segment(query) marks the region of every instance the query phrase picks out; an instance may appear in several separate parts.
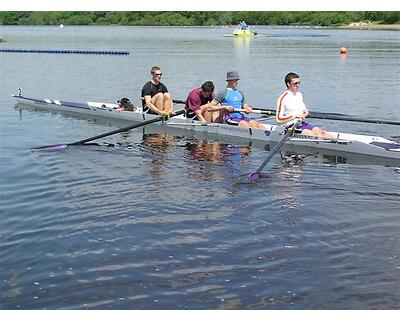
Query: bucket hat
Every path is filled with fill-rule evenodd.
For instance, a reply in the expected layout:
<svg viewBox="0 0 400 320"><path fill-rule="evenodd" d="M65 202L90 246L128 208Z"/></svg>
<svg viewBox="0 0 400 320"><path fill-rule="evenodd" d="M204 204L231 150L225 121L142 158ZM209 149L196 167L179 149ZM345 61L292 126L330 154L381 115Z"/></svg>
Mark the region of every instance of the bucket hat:
<svg viewBox="0 0 400 320"><path fill-rule="evenodd" d="M227 72L226 81L233 80L240 80L240 79L239 75L237 71L229 71Z"/></svg>

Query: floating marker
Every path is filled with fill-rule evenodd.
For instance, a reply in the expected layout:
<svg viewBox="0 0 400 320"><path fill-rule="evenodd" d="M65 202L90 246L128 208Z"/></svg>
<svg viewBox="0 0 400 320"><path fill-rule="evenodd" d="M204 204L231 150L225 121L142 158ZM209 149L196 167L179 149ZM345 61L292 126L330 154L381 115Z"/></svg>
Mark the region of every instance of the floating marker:
<svg viewBox="0 0 400 320"><path fill-rule="evenodd" d="M108 55L129 55L129 51L109 51L87 50L71 50L49 49L18 49L2 48L1 47L0 52L25 53L39 53L60 54L87 54Z"/></svg>

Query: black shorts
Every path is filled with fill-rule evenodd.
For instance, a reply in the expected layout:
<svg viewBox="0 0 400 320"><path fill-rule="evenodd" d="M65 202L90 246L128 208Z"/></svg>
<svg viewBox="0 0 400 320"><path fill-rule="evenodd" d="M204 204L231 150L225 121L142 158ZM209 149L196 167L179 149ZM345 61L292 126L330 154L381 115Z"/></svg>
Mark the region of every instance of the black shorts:
<svg viewBox="0 0 400 320"><path fill-rule="evenodd" d="M196 120L198 120L197 116L195 112L193 110L189 109L186 108L185 111L185 117L189 119Z"/></svg>
<svg viewBox="0 0 400 320"><path fill-rule="evenodd" d="M159 114L150 109L147 105L143 105L142 109L143 111L143 113L150 114L159 115Z"/></svg>

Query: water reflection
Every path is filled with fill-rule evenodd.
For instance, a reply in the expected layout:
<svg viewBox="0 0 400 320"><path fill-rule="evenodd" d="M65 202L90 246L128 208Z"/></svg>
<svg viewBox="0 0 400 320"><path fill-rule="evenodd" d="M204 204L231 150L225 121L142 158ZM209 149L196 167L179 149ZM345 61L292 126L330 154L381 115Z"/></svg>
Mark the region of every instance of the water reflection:
<svg viewBox="0 0 400 320"><path fill-rule="evenodd" d="M242 166L242 161L250 155L251 150L249 146L245 146L230 144L225 144L201 139L194 142L186 142L186 150L189 151L190 159L195 162L193 164L191 173L194 178L202 180L205 179L223 179L227 176L238 176L240 173L240 169Z"/></svg>
<svg viewBox="0 0 400 320"><path fill-rule="evenodd" d="M250 58L251 53L250 50L250 42L255 39L251 39L251 37L234 37L233 41L236 58L240 65L245 62L248 62Z"/></svg>
<svg viewBox="0 0 400 320"><path fill-rule="evenodd" d="M152 159L149 163L151 168L150 172L152 176L159 176L163 174L163 167L166 161L166 157L169 150L170 151L174 140L173 136L165 134L153 134L143 133L143 145L146 146L152 155Z"/></svg>
<svg viewBox="0 0 400 320"><path fill-rule="evenodd" d="M235 49L239 49L246 48L246 49L250 48L250 41L252 41L251 37L234 37L234 43Z"/></svg>
<svg viewBox="0 0 400 320"><path fill-rule="evenodd" d="M272 194L273 201L279 203L281 208L288 209L294 209L300 207L302 202L303 194L302 188L296 188L297 184L301 183L303 179L304 169L302 165L304 158L296 154L286 153L281 155L281 162L282 166L274 172L274 179L270 182L278 188L273 188L273 190L278 191Z"/></svg>
<svg viewBox="0 0 400 320"><path fill-rule="evenodd" d="M302 153L296 152L288 151L281 154L281 161L284 167L289 167L299 165L304 165L314 163L318 164L322 164L339 165L348 163L348 159L343 156L332 154L321 154L316 152L310 153Z"/></svg>
<svg viewBox="0 0 400 320"><path fill-rule="evenodd" d="M305 170L310 163L315 162L318 164L324 163L333 165L346 164L346 159L338 156L325 155L321 155L317 153L307 153L309 154L290 152L286 152L284 153L280 153L280 166L278 170L274 171L274 179L270 182L274 185L278 187L273 190L284 190L284 192L278 192L273 195L273 199L280 204L281 208L290 209L295 209L302 206L304 195L303 188L297 187L305 183L304 178ZM298 218L295 217L290 219L292 224L297 224L301 222Z"/></svg>
<svg viewBox="0 0 400 320"><path fill-rule="evenodd" d="M200 140L197 142L186 142L186 148L190 153L192 160L201 161L206 161L214 163L218 163L222 160L223 156L220 144L205 140Z"/></svg>
<svg viewBox="0 0 400 320"><path fill-rule="evenodd" d="M186 170L193 178L201 180L219 180L224 179L228 176L238 176L243 165L243 161L250 155L251 149L249 145L241 145L216 142L211 140L194 138L184 139L180 137L167 134L153 133L144 133L142 146L150 153L150 161L144 161L149 165L151 175L155 176L159 176L163 174L167 168L168 164L167 162L168 154L172 154L173 147L179 145L184 147L184 153L182 157L189 161L185 164L190 168Z"/></svg>

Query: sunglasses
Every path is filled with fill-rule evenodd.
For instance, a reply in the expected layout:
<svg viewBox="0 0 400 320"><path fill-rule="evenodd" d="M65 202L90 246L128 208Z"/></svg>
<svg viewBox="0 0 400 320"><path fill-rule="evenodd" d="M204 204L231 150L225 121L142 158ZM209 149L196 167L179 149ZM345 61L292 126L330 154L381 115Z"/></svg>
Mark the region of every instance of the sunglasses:
<svg viewBox="0 0 400 320"><path fill-rule="evenodd" d="M290 83L293 85L300 85L300 81L298 82Z"/></svg>
<svg viewBox="0 0 400 320"><path fill-rule="evenodd" d="M162 75L162 73L155 73L154 76L159 77L163 76Z"/></svg>

